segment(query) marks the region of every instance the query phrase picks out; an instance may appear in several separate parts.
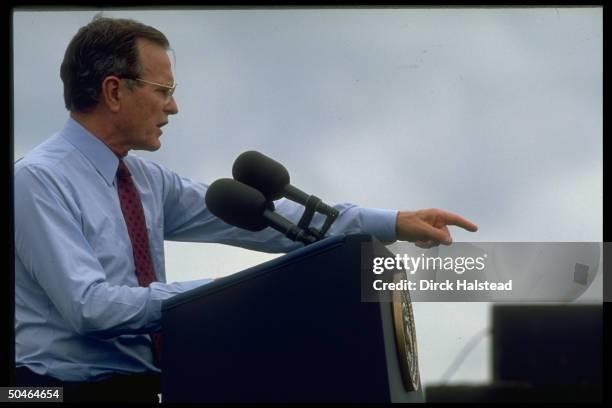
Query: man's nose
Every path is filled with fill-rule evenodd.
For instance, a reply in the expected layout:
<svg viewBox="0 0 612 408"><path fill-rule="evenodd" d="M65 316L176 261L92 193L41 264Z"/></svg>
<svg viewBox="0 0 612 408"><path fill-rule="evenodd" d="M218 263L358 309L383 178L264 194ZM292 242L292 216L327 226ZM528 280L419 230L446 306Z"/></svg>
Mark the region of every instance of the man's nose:
<svg viewBox="0 0 612 408"><path fill-rule="evenodd" d="M179 109L178 110L178 105L174 97L172 97L172 98L164 107L164 111L168 114L173 115L178 113Z"/></svg>

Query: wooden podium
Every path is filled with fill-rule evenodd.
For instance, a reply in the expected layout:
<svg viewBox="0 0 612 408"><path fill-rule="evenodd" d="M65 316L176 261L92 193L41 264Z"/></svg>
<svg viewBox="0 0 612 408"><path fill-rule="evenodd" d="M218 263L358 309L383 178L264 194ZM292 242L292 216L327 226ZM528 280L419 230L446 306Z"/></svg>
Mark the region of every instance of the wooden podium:
<svg viewBox="0 0 612 408"><path fill-rule="evenodd" d="M172 298L163 303L162 322L163 338L162 393L164 402L423 402L423 394L419 383L418 362L412 310L408 293L390 302L362 302L362 270L371 256L393 256L384 246L371 236L360 234L331 237L267 262L218 280Z"/></svg>

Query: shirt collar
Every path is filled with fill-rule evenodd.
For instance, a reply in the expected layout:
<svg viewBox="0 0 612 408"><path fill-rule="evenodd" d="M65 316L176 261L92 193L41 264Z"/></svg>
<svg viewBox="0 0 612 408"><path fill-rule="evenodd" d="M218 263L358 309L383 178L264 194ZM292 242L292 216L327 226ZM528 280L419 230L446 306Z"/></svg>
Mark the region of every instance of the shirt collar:
<svg viewBox="0 0 612 408"><path fill-rule="evenodd" d="M119 159L109 147L91 133L75 120L71 117L69 117L62 131L63 136L89 160L105 180L109 186L113 184L119 163Z"/></svg>

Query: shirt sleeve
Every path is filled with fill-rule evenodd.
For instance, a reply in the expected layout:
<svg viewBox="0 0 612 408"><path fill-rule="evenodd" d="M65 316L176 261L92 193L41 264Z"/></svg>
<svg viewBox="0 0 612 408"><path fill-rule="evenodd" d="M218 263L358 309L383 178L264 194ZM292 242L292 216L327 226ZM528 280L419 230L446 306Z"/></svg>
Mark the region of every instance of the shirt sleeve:
<svg viewBox="0 0 612 408"><path fill-rule="evenodd" d="M292 241L270 227L258 232L254 232L231 226L215 216L205 207L205 197L208 185L190 180L160 166L162 174L164 194L164 233L167 240L194 242L216 242L264 252L276 253L287 252L303 246L303 244ZM348 233L369 233L385 244L394 242L396 238L395 230L397 210L363 208L351 203L341 203L334 206L340 213L328 232L329 235ZM275 201L276 212L295 223L299 221L304 210L304 206L285 199ZM311 224L312 227L321 228L325 220L325 215L316 214Z"/></svg>
<svg viewBox="0 0 612 408"><path fill-rule="evenodd" d="M72 200L66 184L56 178L50 169L39 165L20 168L15 174L14 206L15 210L15 255L19 257L32 279L43 289L53 305L78 334L109 338L124 334L146 333L161 329L161 301L178 293L211 281L204 280L174 284L154 283L147 287L134 287L113 285L109 284L104 271L82 231L80 211L78 204Z"/></svg>

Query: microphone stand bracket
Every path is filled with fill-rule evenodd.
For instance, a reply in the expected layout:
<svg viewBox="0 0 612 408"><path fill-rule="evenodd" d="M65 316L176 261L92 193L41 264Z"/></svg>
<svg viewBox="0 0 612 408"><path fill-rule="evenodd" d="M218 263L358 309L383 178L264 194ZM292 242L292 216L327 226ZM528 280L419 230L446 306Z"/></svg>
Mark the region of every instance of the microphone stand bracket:
<svg viewBox="0 0 612 408"><path fill-rule="evenodd" d="M324 238L327 231L338 216L339 212L335 209L332 209L331 213L327 214L325 222L321 231L309 226L317 210L321 211L319 207L322 202L321 199L314 195L310 195L307 200L304 206L305 208L304 212L298 223L299 227L312 236L318 241Z"/></svg>
<svg viewBox="0 0 612 408"><path fill-rule="evenodd" d="M313 195L310 195L307 201L304 206L305 208L304 212L301 218L298 223L298 226L303 229L308 229L310 224L312 220L317 207L322 201L321 199Z"/></svg>

